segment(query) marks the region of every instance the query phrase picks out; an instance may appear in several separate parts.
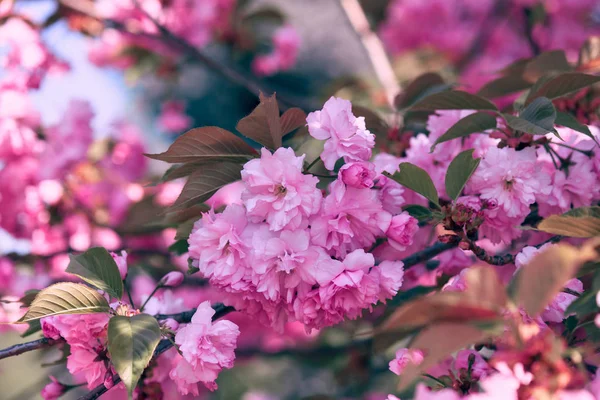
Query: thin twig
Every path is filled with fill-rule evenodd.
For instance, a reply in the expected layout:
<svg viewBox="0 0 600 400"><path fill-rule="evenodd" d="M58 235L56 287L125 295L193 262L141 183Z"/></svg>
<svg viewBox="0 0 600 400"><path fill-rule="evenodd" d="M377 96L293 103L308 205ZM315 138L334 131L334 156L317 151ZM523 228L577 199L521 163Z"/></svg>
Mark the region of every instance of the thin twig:
<svg viewBox="0 0 600 400"><path fill-rule="evenodd" d="M472 241L470 241L470 249L474 254L477 258L489 264L499 266L510 264L514 263L516 256L512 254L495 255L491 255L487 253L484 249L477 245ZM555 243L559 241L563 237L559 236L554 236L549 239L533 247L539 248L548 243Z"/></svg>
<svg viewBox="0 0 600 400"><path fill-rule="evenodd" d="M419 252L413 254L403 259L402 261L404 264L404 269L411 267L429 260L434 257L446 251L454 248L458 246L458 241L453 241L449 243L443 243L439 242Z"/></svg>
<svg viewBox="0 0 600 400"><path fill-rule="evenodd" d="M0 359L9 358L7 357L16 356L27 352L52 346L59 343L64 343L63 339L56 340L47 338L42 338L40 339L20 344L17 344L7 348L0 350Z"/></svg>
<svg viewBox="0 0 600 400"><path fill-rule="evenodd" d="M341 0L340 4L348 19L351 25L359 37L366 51L375 73L385 93L388 104L391 110L395 111L394 100L400 91L400 87L397 80L395 72L382 43L378 36L372 31L366 16L358 0Z"/></svg>
<svg viewBox="0 0 600 400"><path fill-rule="evenodd" d="M69 9L77 12L97 19L107 28L111 28L122 32L132 37L148 39L163 43L174 49L181 51L184 55L199 62L210 70L214 72L228 80L241 86L257 96L261 93L270 93L274 92L258 81L255 77L247 76L229 65L219 62L208 56L203 52L172 32L163 25L146 13L147 18L154 24L161 35L157 35L145 32L131 32L123 22L107 19L102 19L95 13L95 9L92 1L76 0L59 0L60 4ZM291 108L295 106L308 110L313 110L319 108L314 102L303 100L299 98L278 94L277 99L283 109ZM141 7L139 11L146 12Z"/></svg>

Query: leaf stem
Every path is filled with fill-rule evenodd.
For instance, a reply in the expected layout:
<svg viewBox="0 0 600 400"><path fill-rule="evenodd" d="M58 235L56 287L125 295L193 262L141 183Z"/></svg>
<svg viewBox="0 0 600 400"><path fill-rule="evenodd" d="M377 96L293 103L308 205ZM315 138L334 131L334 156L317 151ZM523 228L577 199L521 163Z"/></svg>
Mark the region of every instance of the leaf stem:
<svg viewBox="0 0 600 400"><path fill-rule="evenodd" d="M140 308L140 312L142 312L149 301L159 289L163 287L162 281L161 283L159 280L159 282L150 294L143 303L141 307Z"/></svg>
<svg viewBox="0 0 600 400"><path fill-rule="evenodd" d="M308 172L320 159L320 157L317 157L308 165L304 171L304 173Z"/></svg>
<svg viewBox="0 0 600 400"><path fill-rule="evenodd" d="M136 308L135 305L134 301L133 301L129 287L127 284L127 276L123 281L123 285L128 297L131 306L134 310Z"/></svg>

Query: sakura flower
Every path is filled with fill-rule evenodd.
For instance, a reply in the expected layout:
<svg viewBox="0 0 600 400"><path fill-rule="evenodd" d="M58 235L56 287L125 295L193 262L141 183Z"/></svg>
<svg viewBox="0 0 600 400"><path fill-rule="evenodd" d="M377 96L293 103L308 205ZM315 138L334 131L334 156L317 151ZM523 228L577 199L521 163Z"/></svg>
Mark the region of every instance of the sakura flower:
<svg viewBox="0 0 600 400"><path fill-rule="evenodd" d="M266 219L272 230L277 231L284 229L295 229L307 227L308 218L319 210L322 196L320 191L316 187L318 179L310 175L304 175L302 171L304 156L296 157L292 148L280 148L272 154L264 147L261 151L261 158L252 160L245 164L241 174L246 189L242 194L242 199L246 208L249 219L254 222L261 222Z"/></svg>
<svg viewBox="0 0 600 400"><path fill-rule="evenodd" d="M320 287L320 296L323 302L325 309L344 315L351 319L355 319L359 316L363 309L368 307L377 302L379 291L379 282L375 273L369 272L374 265L374 259L372 254L366 253L361 248L348 254L344 259L344 271L331 281L330 285Z"/></svg>
<svg viewBox="0 0 600 400"><path fill-rule="evenodd" d="M263 76L268 76L276 74L278 72L287 70L293 67L296 61L300 45L301 39L296 30L291 26L287 25L276 30L273 36L273 51L269 54L257 56L253 61L252 68L255 74Z"/></svg>
<svg viewBox="0 0 600 400"><path fill-rule="evenodd" d="M436 391L431 391L424 383L419 383L416 388L414 400L460 400L461 396L457 392L452 389L444 389Z"/></svg>
<svg viewBox="0 0 600 400"><path fill-rule="evenodd" d="M65 390L65 386L58 382L54 376L50 376L51 382L44 387L41 392L41 395L44 400L55 400L64 394Z"/></svg>
<svg viewBox="0 0 600 400"><path fill-rule="evenodd" d="M337 257L342 257L354 250L371 246L375 243L376 238L384 235L390 225L392 217L390 213L384 211L376 191L368 189L358 189L351 187L346 187L341 181L337 180L330 185L330 194L323 200L322 212L311 219L311 237L314 244L321 246Z"/></svg>
<svg viewBox="0 0 600 400"><path fill-rule="evenodd" d="M341 262L334 260L320 247L310 245L310 236L308 231L282 231L277 235L269 231L266 225L254 232L252 242L255 253L255 258L252 263L252 267L255 273L253 280L259 293L263 292L268 300L278 300L279 295L287 289L303 289L297 286L302 285L306 289L316 284L325 285L342 272L343 266ZM288 296L288 302L292 295L290 290Z"/></svg>
<svg viewBox="0 0 600 400"><path fill-rule="evenodd" d="M126 278L128 269L127 262L127 252L123 250L120 255L117 254L111 251L111 255L115 261L119 270L120 275L123 280Z"/></svg>
<svg viewBox="0 0 600 400"><path fill-rule="evenodd" d="M424 356L421 350L414 349L402 348L396 352L395 359L389 362L389 368L393 373L397 375L401 375L403 371L408 364L419 365L423 360Z"/></svg>
<svg viewBox="0 0 600 400"><path fill-rule="evenodd" d="M350 102L341 98L331 97L324 105L323 110L312 112L307 116L307 122L310 135L319 140L326 140L324 150L321 154L321 158L328 170L333 170L338 159L343 157L345 162L356 161L367 161L371 156L371 151L374 146L375 140L374 136L366 129L364 117L355 117L352 111L352 106Z"/></svg>
<svg viewBox="0 0 600 400"><path fill-rule="evenodd" d="M184 277L183 273L182 273L178 271L172 271L165 275L161 280L162 285L166 287L176 287L180 285L183 283Z"/></svg>
<svg viewBox="0 0 600 400"><path fill-rule="evenodd" d="M403 212L392 217L390 225L386 233L387 238L390 245L400 251L404 250L413 243L413 237L418 230L418 221L407 212Z"/></svg>
<svg viewBox="0 0 600 400"><path fill-rule="evenodd" d="M158 124L163 131L170 133L180 133L189 128L192 124L191 118L185 114L185 105L183 102L175 101L168 101L162 104L161 113L158 118Z"/></svg>
<svg viewBox="0 0 600 400"><path fill-rule="evenodd" d="M372 188L374 184L373 178L374 179L376 175L373 164L365 162L351 162L343 165L338 174L338 178L348 186L359 188Z"/></svg>
<svg viewBox="0 0 600 400"><path fill-rule="evenodd" d="M188 390L186 385L201 382L208 388L212 390L217 388L215 381L221 369L232 367L235 356L234 351L239 333L239 329L237 325L229 321L221 320L213 323L212 318L215 313L214 309L210 306L210 302L206 301L200 304L190 323L179 329L175 337L175 342L179 347L183 358L171 372L171 377L177 381L181 393L185 395Z"/></svg>
<svg viewBox="0 0 600 400"><path fill-rule="evenodd" d="M548 194L550 190L550 181L546 174L542 173L541 167L536 161L535 149L529 148L519 151L509 148L490 148L486 154L471 179L469 185L472 193L480 193L480 198L497 201L499 208L510 218L525 216L529 213L529 206L535 202L537 197L544 194Z"/></svg>
<svg viewBox="0 0 600 400"><path fill-rule="evenodd" d="M216 215L213 211L203 214L202 218L195 223L191 234L188 240L189 246L189 256L196 261L198 267L203 275L210 279L213 284L234 285L239 284L245 274L243 266L249 252L248 243L241 237L247 225L246 212L243 206L233 204L227 207L223 213Z"/></svg>
<svg viewBox="0 0 600 400"><path fill-rule="evenodd" d="M103 351L102 347L95 347L75 345L70 348L71 352L67 359L67 368L71 374L83 376L89 389L93 388L104 382L104 379L107 371L106 364L103 360L99 358L99 354Z"/></svg>

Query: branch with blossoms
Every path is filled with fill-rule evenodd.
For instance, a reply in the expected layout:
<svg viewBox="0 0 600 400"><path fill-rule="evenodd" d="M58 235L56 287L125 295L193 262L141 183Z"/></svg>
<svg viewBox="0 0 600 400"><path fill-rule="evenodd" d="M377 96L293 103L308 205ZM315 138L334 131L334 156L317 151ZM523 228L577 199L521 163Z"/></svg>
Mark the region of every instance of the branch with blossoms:
<svg viewBox="0 0 600 400"><path fill-rule="evenodd" d="M600 81L583 60L572 66L564 52L554 51L516 62L476 94L459 90L436 74L426 74L407 86L384 121L335 95L322 105L303 104L309 114L285 101L283 114L274 95L264 96L259 81L206 57L203 47L220 32L219 17L198 24L198 15L220 16L220 9L198 14L186 12L193 2L124 2L98 11L95 4L61 0L72 26L102 40L117 39L94 55L107 64L153 62L154 72L176 70L183 59L193 59L259 95L260 104L231 131L212 126L193 129L178 137L165 152L148 156L172 165L155 189L141 188L141 148L136 141L92 142L89 108L78 103L60 124L45 128L25 106L1 115L0 129L10 128L0 141L3 189L0 224L15 236L39 241L34 253L49 264L63 258L53 278L36 284L44 289L1 301L8 308L22 303L27 309L17 322L30 325L27 333L42 331L44 338L0 351L1 358L64 343L67 370L91 390L84 399L127 390L129 397L198 396L205 390L216 390L219 372L233 367L234 358L262 352L267 345L242 346L239 323L219 318L234 309L248 317L252 332L285 332L290 323L305 330L324 330L373 312L373 339L353 341L344 346L285 347L273 355L344 355L352 349L367 347L371 357L375 343L387 348L406 338L408 347L398 350L389 367L406 387L423 377L415 392L416 399L439 396L476 399L502 385L501 397L565 398L577 392L593 393L596 346L590 346L599 335L596 292L600 291L599 246L594 238L600 235L598 132L594 124L598 99L593 86ZM30 62L29 53L40 55L35 71L10 82L8 102L40 84L41 77L61 63L43 48L36 27L10 15L11 41L28 36L27 52L10 52L11 73ZM185 276L177 270L155 280L134 273L125 254L112 254L91 240L100 236L116 250L137 243L136 249L155 249L165 261L177 261L170 253L180 255L201 288L180 287ZM287 69L295 62L298 43L290 26L282 26L273 37L274 52L257 57L254 71L266 74ZM182 178L186 179L162 205L168 207L161 224L135 218L155 212L129 210L149 196L161 197L163 188ZM137 227L177 230L176 242L169 247ZM43 395L54 398L73 388L52 378ZM368 27L355 1L345 1L346 10L356 10L352 23L360 30ZM226 23L222 33L235 43L245 33ZM489 99L520 92L512 107ZM561 237L593 238L576 246L557 242ZM484 39L464 40L486 50L497 41ZM212 306L207 300L191 311L200 298L216 298L228 305ZM460 15L490 15L484 5ZM539 27L529 26L527 36L538 43ZM58 157L64 148L74 149L72 160ZM391 80L389 63L375 69ZM166 111L177 114L183 108L173 103ZM386 86L389 104L396 84ZM190 122L179 118L177 132ZM71 248L83 252L64 259ZM366 40L376 39L369 30Z"/></svg>

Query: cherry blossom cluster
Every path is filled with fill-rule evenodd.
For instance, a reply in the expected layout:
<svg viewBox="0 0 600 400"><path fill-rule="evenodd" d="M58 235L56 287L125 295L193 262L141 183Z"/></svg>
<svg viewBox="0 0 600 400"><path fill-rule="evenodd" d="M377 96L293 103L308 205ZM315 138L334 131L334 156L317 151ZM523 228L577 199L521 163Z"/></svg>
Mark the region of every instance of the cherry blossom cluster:
<svg viewBox="0 0 600 400"><path fill-rule="evenodd" d="M222 368L232 368L235 357L234 351L239 333L238 326L230 321L223 320L212 323L211 319L215 312L208 301L204 301L197 309L189 324L180 325L173 320L167 320L162 323L167 328L176 332L174 340L180 350L172 349L157 360L157 365L152 368L153 373L145 380L145 385L152 387L157 384L165 387L160 390L169 392L169 386L174 384L181 395L191 394L197 396L203 390L199 383L210 390L218 388L215 381ZM76 378L83 378L90 390L103 383L109 390L114 386L113 377L116 373L110 363L110 357L106 345L109 315L105 314L90 314L86 315L61 315L42 318L42 323L44 337L55 340L64 339L69 346L71 352L67 358L67 369ZM62 392L58 383L54 380L41 392L45 400L56 399ZM115 396L124 391L124 387L121 383L111 393Z"/></svg>
<svg viewBox="0 0 600 400"><path fill-rule="evenodd" d="M325 141L325 149L321 155L325 167L332 171L339 158L346 162L329 184L325 196L318 187L319 178L303 170L304 156L297 156L291 148L279 148L274 153L263 147L260 157L245 164L240 176L244 185L240 204L231 204L221 213L208 212L196 223L189 239L189 253L202 275L209 279L211 284L227 293L229 301L236 307L279 329L288 321L300 321L308 328L320 328L341 322L344 318L357 319L364 310L395 295L402 283L403 265L401 261L387 261L376 264L374 255L368 250L385 237L397 248L404 249L412 244L412 239L418 228L416 219L404 212L389 198L390 193L403 191L398 184L382 176L376 165L368 161L374 145L374 135L367 130L363 119L353 116L350 101L332 98L325 103L323 110L309 114L307 121L311 136Z"/></svg>

